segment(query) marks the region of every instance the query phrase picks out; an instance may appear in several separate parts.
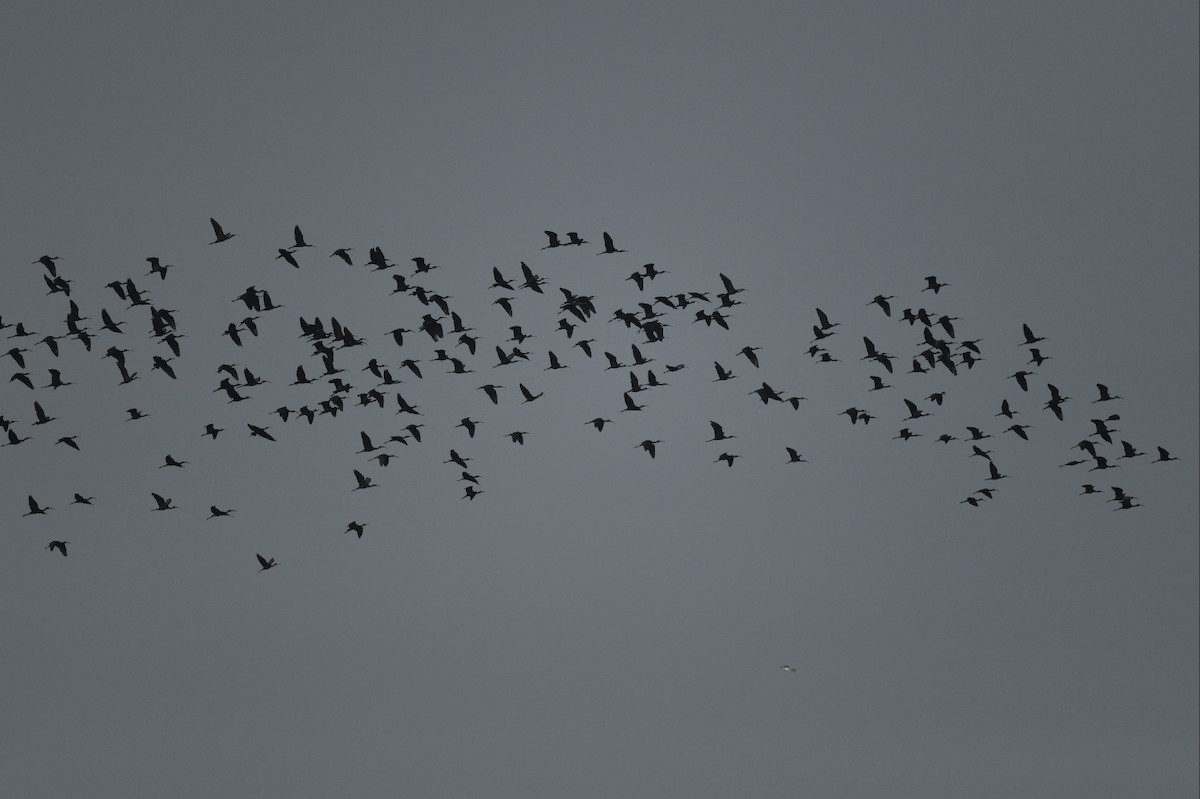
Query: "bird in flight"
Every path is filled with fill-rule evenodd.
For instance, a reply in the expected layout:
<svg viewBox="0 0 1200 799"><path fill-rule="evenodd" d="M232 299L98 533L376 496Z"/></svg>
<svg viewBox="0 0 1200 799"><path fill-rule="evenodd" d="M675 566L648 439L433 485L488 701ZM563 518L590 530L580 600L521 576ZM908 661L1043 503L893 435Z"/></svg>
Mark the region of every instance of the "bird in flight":
<svg viewBox="0 0 1200 799"><path fill-rule="evenodd" d="M278 565L274 558L267 559L260 554L256 553L256 557L261 567L259 572L268 570Z"/></svg>
<svg viewBox="0 0 1200 799"><path fill-rule="evenodd" d="M226 233L220 224L214 218L210 218L210 222L216 239L209 244L216 244L224 242L238 235L234 233Z"/></svg>
<svg viewBox="0 0 1200 799"><path fill-rule="evenodd" d="M616 248L613 240L610 234L607 231L603 232L604 250L600 254L607 254L622 253L626 252L625 250Z"/></svg>
<svg viewBox="0 0 1200 799"><path fill-rule="evenodd" d="M71 542L63 541L52 541L44 548L52 551L57 550L65 557L68 555L66 545Z"/></svg>

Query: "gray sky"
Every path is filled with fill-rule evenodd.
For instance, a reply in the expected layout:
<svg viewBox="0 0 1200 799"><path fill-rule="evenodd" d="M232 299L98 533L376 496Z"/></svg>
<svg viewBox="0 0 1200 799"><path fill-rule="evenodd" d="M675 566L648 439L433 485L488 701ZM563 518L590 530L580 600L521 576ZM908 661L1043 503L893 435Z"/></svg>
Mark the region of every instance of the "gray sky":
<svg viewBox="0 0 1200 799"><path fill-rule="evenodd" d="M24 346L34 390L0 381L0 411L29 442L2 448L5 749L2 795L324 796L973 797L1195 796L1198 788L1198 302L1197 12L1194 2L1052 4L681 4L446 4L419 9L321 4L17 4L0 29L5 270L0 315L39 334L0 344ZM270 411L324 400L326 386L287 387L298 364L322 372L299 333L297 317L336 317L369 343L336 356L357 394L376 382L361 367L373 356L392 368L420 419L373 408L283 424ZM420 333L397 348L386 331L416 326L426 309L362 263L377 245L408 275L415 255L441 267L412 281L444 295L481 340L468 376L447 375ZM689 323L699 305L669 313L666 341L650 344L607 318L659 293L721 292L720 272L742 287L727 330ZM956 315L957 340L979 338L984 360L968 372L905 375L922 330L896 320L903 307ZM148 317L103 286L131 276L186 336L175 382L152 368ZM92 331L106 307L126 334L96 333L92 352L67 339L57 360L36 339L65 332L66 300L47 294L37 256L53 255ZM1112 413L1121 438L1150 453L1107 473L1065 466L1096 416ZM621 413L629 370L602 371L605 349L627 362L637 342L666 386L634 395L645 411ZM220 331L246 314L232 299L253 283L280 304L238 350ZM547 280L545 296L517 289L512 321L492 302L491 267L517 277L522 260ZM963 441L967 424L982 427L1004 480L980 508L961 503L989 474ZM382 441L414 419L426 427L385 469L358 454L360 430ZM569 340L557 329L559 286L596 297L597 315ZM272 381L235 405L216 392L218 364L237 363ZM839 362L819 365L805 354L818 306L840 324L826 345ZM494 349L521 323L532 363L493 370ZM1007 376L1027 366L1026 322L1049 357L1024 395ZM469 456L485 494L466 502L449 449ZM311 244L295 270L273 257L299 223ZM1006 397L1033 428L1023 443L995 415ZM762 381L805 400L799 410L746 395ZM861 358L864 335L898 358L894 376ZM589 245L545 251L543 229L580 231ZM131 385L100 354L114 344L130 349ZM1045 409L1049 381L1071 396L1060 423ZM649 261L668 271L639 292L627 276ZM1137 496L1144 507L1113 513L1111 485ZM165 281L144 275L149 255L174 265ZM836 414L852 405L876 416L866 428ZM173 498L181 510L152 514L151 491ZM238 236L211 247L210 215ZM604 230L628 253L596 258ZM246 423L269 424L277 443L248 438ZM1093 406L1098 381L1125 399ZM935 415L904 422L906 397ZM464 415L482 421L474 440L454 426ZM23 518L28 494L55 510ZM34 399L59 420L34 428ZM279 560L279 569L257 574L256 551ZM663 440L653 461L635 447L643 438ZM51 366L76 385L45 389ZM420 359L424 380L403 374L402 359ZM380 487L352 492L356 467ZM369 523L363 539L341 533L351 519ZM190 462L185 470L158 469L167 453ZM712 419L738 438L710 443ZM884 375L894 388L869 393L869 374ZM894 294L892 319L867 302ZM70 557L42 550L50 540L69 540ZM583 423L597 415L616 421L600 434ZM476 386L505 385L494 407ZM543 372L551 349L571 368ZM353 246L354 268L326 256ZM546 396L521 405L518 382ZM227 430L215 442L200 436L207 422ZM714 359L738 376L715 384ZM1149 464L1160 444L1180 460ZM736 352L759 345L759 370ZM595 337L594 360L570 344ZM951 284L922 294L926 274ZM213 503L238 515L206 521ZM80 453L53 443L78 434ZM785 466L790 445L809 462ZM920 398L945 390L942 408ZM503 435L528 430L523 448Z"/></svg>

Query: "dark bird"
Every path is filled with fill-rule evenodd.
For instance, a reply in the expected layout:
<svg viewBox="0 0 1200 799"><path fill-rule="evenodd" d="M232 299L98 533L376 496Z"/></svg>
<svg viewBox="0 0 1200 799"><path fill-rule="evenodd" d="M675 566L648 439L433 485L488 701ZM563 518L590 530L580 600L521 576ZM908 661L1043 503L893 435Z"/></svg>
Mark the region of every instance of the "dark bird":
<svg viewBox="0 0 1200 799"><path fill-rule="evenodd" d="M743 456L735 454L723 453L713 462L718 462L725 461L728 467L732 467L735 459Z"/></svg>
<svg viewBox="0 0 1200 799"><path fill-rule="evenodd" d="M338 248L328 257L337 257L344 261L348 265L352 266L353 264L351 257L349 254L354 248Z"/></svg>
<svg viewBox="0 0 1200 799"><path fill-rule="evenodd" d="M543 232L548 238L549 243L540 249L556 248L562 246L563 246L557 233L553 231L547 230Z"/></svg>
<svg viewBox="0 0 1200 799"><path fill-rule="evenodd" d="M1118 395L1114 395L1110 394L1108 387L1103 384L1097 383L1096 386L1099 392L1099 398L1091 402L1094 404L1100 402L1113 401L1111 400L1123 399Z"/></svg>
<svg viewBox="0 0 1200 799"><path fill-rule="evenodd" d="M892 296L877 295L866 305L876 304L882 309L886 316L891 316L891 308L888 301L895 298Z"/></svg>
<svg viewBox="0 0 1200 799"><path fill-rule="evenodd" d="M789 459L786 463L807 463L807 461L803 459L800 453L795 449L791 447L787 447L785 448L789 455Z"/></svg>
<svg viewBox="0 0 1200 799"><path fill-rule="evenodd" d="M1147 453L1139 451L1127 441L1121 439L1120 443L1123 449L1123 453L1119 458L1132 458L1144 455Z"/></svg>
<svg viewBox="0 0 1200 799"><path fill-rule="evenodd" d="M357 485L353 490L358 490L373 487L377 487L372 481L357 470L353 470Z"/></svg>
<svg viewBox="0 0 1200 799"><path fill-rule="evenodd" d="M731 372L727 371L719 362L714 362L714 366L718 377L712 382L718 382L732 379L736 376Z"/></svg>
<svg viewBox="0 0 1200 799"><path fill-rule="evenodd" d="M57 275L55 260L56 261L61 258L57 256L42 255L38 260L31 263L38 264L42 264L52 277Z"/></svg>
<svg viewBox="0 0 1200 799"><path fill-rule="evenodd" d="M635 448L641 448L651 456L652 460L656 455L656 445L664 442L657 440L650 440L648 439L635 446Z"/></svg>
<svg viewBox="0 0 1200 799"><path fill-rule="evenodd" d="M936 276L928 276L924 278L927 284L921 291L932 291L937 295L941 289L950 285L947 283L940 283Z"/></svg>
<svg viewBox="0 0 1200 799"><path fill-rule="evenodd" d="M906 398L904 402L909 412L909 416L905 420L915 420L925 416L929 416L930 414L919 409L914 402Z"/></svg>
<svg viewBox="0 0 1200 799"><path fill-rule="evenodd" d="M1024 431L1033 427L1030 425L1013 424L1004 431L1006 432L1013 432L1024 440L1028 441L1028 434Z"/></svg>
<svg viewBox="0 0 1200 799"><path fill-rule="evenodd" d="M249 428L251 437L260 437L273 442L277 440L267 432L268 427L262 427L247 423L247 427Z"/></svg>
<svg viewBox="0 0 1200 799"><path fill-rule="evenodd" d="M261 567L259 572L268 570L278 565L274 558L266 559L260 554L256 553L256 557Z"/></svg>
<svg viewBox="0 0 1200 799"><path fill-rule="evenodd" d="M210 222L212 226L215 237L215 240L209 244L221 243L230 239L237 235L233 233L226 233L218 222L214 219L210 217Z"/></svg>
<svg viewBox="0 0 1200 799"><path fill-rule="evenodd" d="M152 492L152 496L156 503L156 507L150 510L155 511L165 511L167 510L178 509L177 507L172 505L172 499L164 497L156 493Z"/></svg>
<svg viewBox="0 0 1200 799"><path fill-rule="evenodd" d="M473 438L476 430L476 427L480 422L473 420L468 417L463 417L456 427L463 427L468 433L469 437Z"/></svg>
<svg viewBox="0 0 1200 799"><path fill-rule="evenodd" d="M724 440L737 437L725 433L722 426L714 421L709 421L713 431L713 438L706 440L710 442Z"/></svg>
<svg viewBox="0 0 1200 799"><path fill-rule="evenodd" d="M759 368L759 361L755 351L762 349L759 347L755 347L747 346L738 351L738 353L743 355L757 368Z"/></svg>
<svg viewBox="0 0 1200 799"><path fill-rule="evenodd" d="M1019 371L1008 377L1015 379L1022 391L1029 391L1028 386L1027 377L1036 374L1035 372L1023 371Z"/></svg>
<svg viewBox="0 0 1200 799"><path fill-rule="evenodd" d="M621 412L630 411L640 411L647 406L641 405L637 405L632 398L629 393L624 393L623 395L626 408L623 408Z"/></svg>
<svg viewBox="0 0 1200 799"><path fill-rule="evenodd" d="M1042 355L1040 348L1030 348L1030 352L1031 358L1027 363L1040 367L1044 361L1052 359L1051 357Z"/></svg>
<svg viewBox="0 0 1200 799"><path fill-rule="evenodd" d="M529 433L526 431L515 431L508 434L507 435L513 442L520 445L524 445L524 436Z"/></svg>
<svg viewBox="0 0 1200 799"><path fill-rule="evenodd" d="M373 444L368 434L364 431L360 431L361 442L363 448L355 454L362 454L369 453L383 449L383 446L377 446Z"/></svg>
<svg viewBox="0 0 1200 799"><path fill-rule="evenodd" d="M38 515L44 515L48 510L52 510L54 508L47 506L40 506L33 496L29 494L28 499L28 503L29 511L21 516Z"/></svg>
<svg viewBox="0 0 1200 799"><path fill-rule="evenodd" d="M1179 458L1170 455L1169 451L1160 446L1156 447L1158 454L1158 458L1151 462L1166 462L1179 460Z"/></svg>
<svg viewBox="0 0 1200 799"><path fill-rule="evenodd" d="M365 528L370 523L360 523L353 521L348 524L344 534L352 532L356 533L357 538L361 539L364 533Z"/></svg>
<svg viewBox="0 0 1200 799"><path fill-rule="evenodd" d="M1047 340L1043 337L1039 337L1035 336L1028 324L1023 324L1022 328L1025 338L1024 345L1032 345L1042 341Z"/></svg>
<svg viewBox="0 0 1200 799"><path fill-rule="evenodd" d="M505 387L492 384L488 384L478 387L478 390L483 390L488 397L494 404L498 404L498 394L497 390Z"/></svg>
<svg viewBox="0 0 1200 799"><path fill-rule="evenodd" d="M290 265L297 269L301 267L290 250L284 248L280 248L277 250L278 254L275 258L276 260L281 259L285 260Z"/></svg>
<svg viewBox="0 0 1200 799"><path fill-rule="evenodd" d="M44 548L52 551L57 549L65 558L67 555L66 545L71 542L61 541L52 541Z"/></svg>
<svg viewBox="0 0 1200 799"><path fill-rule="evenodd" d="M519 386L519 390L524 398L523 403L527 403L532 402L543 396L544 392L536 394L533 394L522 382Z"/></svg>
<svg viewBox="0 0 1200 799"><path fill-rule="evenodd" d="M626 252L625 250L616 248L612 238L608 232L603 232L604 250L600 254L609 254Z"/></svg>
<svg viewBox="0 0 1200 799"><path fill-rule="evenodd" d="M306 242L300 227L296 225L293 230L294 238L294 244L293 249L303 248L312 246Z"/></svg>
<svg viewBox="0 0 1200 799"><path fill-rule="evenodd" d="M602 431L605 424L613 424L612 420L611 420L598 417L585 423L594 426L597 431Z"/></svg>
<svg viewBox="0 0 1200 799"><path fill-rule="evenodd" d="M214 505L210 507L210 516L206 519L210 519L218 517L227 517L232 515L236 512L232 509L228 510L223 510Z"/></svg>
<svg viewBox="0 0 1200 799"><path fill-rule="evenodd" d="M182 468L189 462L185 461L179 461L175 459L169 453L165 457L165 462L157 468L175 467L178 468Z"/></svg>
<svg viewBox="0 0 1200 799"><path fill-rule="evenodd" d="M486 492L481 490L469 485L465 487L465 492L462 498L463 499L473 500L477 496Z"/></svg>
<svg viewBox="0 0 1200 799"><path fill-rule="evenodd" d="M1008 476L1001 474L995 464L989 460L988 464L989 470L989 477L984 479L991 480L1000 480Z"/></svg>
<svg viewBox="0 0 1200 799"><path fill-rule="evenodd" d="M1011 420L1018 412L1011 410L1008 399L1002 400L1001 411L994 415L999 416L1003 415Z"/></svg>

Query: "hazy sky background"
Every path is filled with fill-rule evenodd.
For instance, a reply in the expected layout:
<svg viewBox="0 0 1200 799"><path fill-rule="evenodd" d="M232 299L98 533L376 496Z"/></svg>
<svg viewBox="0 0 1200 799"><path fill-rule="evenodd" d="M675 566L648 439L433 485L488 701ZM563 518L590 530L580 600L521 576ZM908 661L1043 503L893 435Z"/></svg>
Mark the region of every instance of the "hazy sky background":
<svg viewBox="0 0 1200 799"><path fill-rule="evenodd" d="M0 316L40 334L0 344L24 346L35 390L0 380L0 411L30 442L0 449L5 737L0 793L7 796L974 797L1196 796L1198 785L1199 206L1197 9L1194 3L748 3L285 4L17 3L0 24L4 268ZM296 321L334 316L369 343L337 355L357 393L376 382L360 368L373 356L391 367L421 418L365 408L285 425L268 412L324 400L324 386L288 387L298 363L320 374ZM628 361L637 336L607 318L661 292L721 291L720 272L744 288L727 330L689 323L698 306L670 313L666 341L641 346L665 387L635 394L644 412L621 413L628 370L602 371L605 349ZM413 282L442 293L482 339L469 376L446 375L423 334L397 348L386 331L417 326L425 307L361 264L376 244L409 275L414 255L441 266ZM921 331L896 319L910 305L956 316L958 339L979 338L985 361L959 374L905 375ZM182 338L177 382L152 369L148 317L103 286L129 277L175 315ZM67 339L57 360L35 340L65 331L63 295L46 296L39 255L53 254L92 330L106 307L126 334L96 333L92 352ZM1095 416L1111 413L1122 438L1151 453L1108 473L1067 466ZM231 300L252 284L280 302L240 350L219 332L247 314ZM988 474L961 440L967 424L982 427L1005 479L978 509L961 503ZM523 260L547 280L545 296L518 289L512 322L492 303L491 267L515 277ZM414 419L426 426L386 469L358 454L360 430L381 441ZM598 314L569 341L556 327L559 286L596 297ZM219 363L238 363L273 381L233 406L216 389ZM870 394L861 336L898 356L891 389ZM1041 334L1047 360L1024 395L1007 376L1027 366L1021 324ZM820 365L805 355L818 306L841 324L826 344L840 362ZM526 327L531 364L491 369L511 323ZM449 449L469 456L485 494L466 502ZM311 244L295 270L273 257L299 223ZM746 395L762 381L807 398L798 411ZM902 400L946 391L932 417L908 423ZM1033 428L1022 443L994 415L1007 397ZM588 246L542 251L545 229L580 231ZM140 379L123 386L104 349L123 345ZM1049 381L1071 396L1060 423L1044 409ZM639 292L627 276L649 261L668 272ZM1112 484L1135 494L1145 507L1113 513ZM165 281L144 276L149 255L174 265ZM836 414L852 405L876 415L867 428ZM595 257L606 229L628 253ZM151 491L173 498L181 510L152 514ZM238 236L211 247L210 215ZM895 295L892 319L867 304L876 293ZM278 443L248 438L246 423L269 424ZM1091 406L1099 381L1125 399ZM483 421L474 440L454 426L464 415ZM23 519L30 493L55 510ZM951 284L937 296L920 292L927 274ZM35 398L58 421L32 427ZM280 568L258 574L255 552L279 559ZM76 385L46 390L50 366ZM352 492L357 467L381 487ZM645 438L663 440L653 461L635 446ZM54 538L70 541L67 559L42 549ZM424 380L403 374L402 359L420 359ZM363 539L341 533L352 519L369 523ZM616 422L601 434L583 423L599 414ZM738 438L710 443L712 419ZM571 368L543 372L549 348ZM494 407L476 386L506 385ZM519 381L546 396L520 405ZM92 508L68 504L75 490L97 498ZM735 353L759 345L760 370ZM1149 464L1157 444L1181 460ZM215 442L200 436L209 421L227 430ZM355 268L326 256L352 246ZM738 375L714 384L714 359ZM594 360L569 344L595 337ZM238 515L205 521L212 503ZM52 443L78 434L81 453ZM157 469L169 452L188 468ZM785 466L790 445L809 462ZM524 448L503 435L528 430ZM923 437L892 440L907 425Z"/></svg>

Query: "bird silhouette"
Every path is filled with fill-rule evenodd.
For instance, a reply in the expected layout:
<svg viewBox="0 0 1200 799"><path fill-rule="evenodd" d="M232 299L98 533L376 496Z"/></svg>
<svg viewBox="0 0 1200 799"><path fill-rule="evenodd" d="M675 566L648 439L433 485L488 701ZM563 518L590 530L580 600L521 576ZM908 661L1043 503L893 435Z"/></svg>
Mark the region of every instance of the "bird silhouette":
<svg viewBox="0 0 1200 799"><path fill-rule="evenodd" d="M605 249L600 254L610 254L627 252L625 250L616 248L613 240L609 233L605 231L602 235Z"/></svg>
<svg viewBox="0 0 1200 799"><path fill-rule="evenodd" d="M636 448L640 448L649 454L652 459L656 457L656 445L664 442L657 440L652 440L646 439L634 447Z"/></svg>
<svg viewBox="0 0 1200 799"><path fill-rule="evenodd" d="M173 500L169 498L165 498L157 493L152 492L152 496L156 503L156 507L150 510L155 511L164 511L178 508L172 504Z"/></svg>
<svg viewBox="0 0 1200 799"><path fill-rule="evenodd" d="M69 542L65 541L52 541L44 548L53 551L58 550L64 558L68 555L66 547Z"/></svg>
<svg viewBox="0 0 1200 799"><path fill-rule="evenodd" d="M275 567L278 564L275 558L266 559L260 554L256 553L256 557L261 566L260 571L265 571Z"/></svg>
<svg viewBox="0 0 1200 799"><path fill-rule="evenodd" d="M30 494L27 501L30 510L26 513L22 514L22 516L39 515L43 515L48 511L54 508L47 506L41 506L35 498Z"/></svg>
<svg viewBox="0 0 1200 799"><path fill-rule="evenodd" d="M224 242L238 235L234 233L226 233L218 222L214 219L210 217L210 222L212 226L215 238L215 240L209 244L216 244Z"/></svg>

